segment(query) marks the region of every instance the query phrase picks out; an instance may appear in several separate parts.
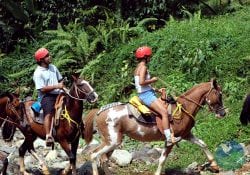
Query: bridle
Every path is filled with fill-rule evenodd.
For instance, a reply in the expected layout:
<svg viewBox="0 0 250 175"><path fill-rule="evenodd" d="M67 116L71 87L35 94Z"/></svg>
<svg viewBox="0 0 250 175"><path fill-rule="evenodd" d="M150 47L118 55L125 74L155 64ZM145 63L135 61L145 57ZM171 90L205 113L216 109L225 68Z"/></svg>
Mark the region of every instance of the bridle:
<svg viewBox="0 0 250 175"><path fill-rule="evenodd" d="M210 101L209 98L208 98L214 88L216 91L217 91L214 87L211 81L211 86L209 90L205 96L205 101L205 102L208 106L211 111L215 113L219 112L220 111L225 109L226 108L219 106L221 107L216 108L216 109L212 106ZM198 103L192 99L187 97L183 95L180 96L183 98L184 98L189 101L195 104L201 108L204 108L203 104L204 102L202 99L201 102L202 103Z"/></svg>
<svg viewBox="0 0 250 175"><path fill-rule="evenodd" d="M85 99L88 99L90 96L91 95L96 91L92 90L91 91L87 93L87 92L79 88L76 84L75 82L73 87L69 90L65 88L63 88L64 91L67 95L76 100L82 101L86 102L84 101L88 101ZM74 88L76 96L77 97L72 96L70 93L70 91L71 91L74 86ZM82 93L84 93L86 97L87 98L81 98L80 99L79 92Z"/></svg>
<svg viewBox="0 0 250 175"><path fill-rule="evenodd" d="M19 114L16 109L18 106L15 106L11 103L9 97L8 100L6 104L6 108L5 106L6 110L6 115L8 110L9 112L9 110L14 113L15 116L17 116L19 122L22 121L22 118ZM2 119L5 121L15 125L18 126L18 123L13 121L14 120L10 120L7 118L9 118L8 114L6 118L4 118L0 117Z"/></svg>
<svg viewBox="0 0 250 175"><path fill-rule="evenodd" d="M222 93L220 92L218 92L213 86L212 84L211 87L206 96L205 97L206 104L207 104L209 108L212 112L216 113L220 111L225 109L222 104L222 107L221 105L217 108L213 107L211 104L210 99L209 101L208 97L211 93L214 88L216 91L217 92L220 94ZM219 96L218 98L220 98Z"/></svg>

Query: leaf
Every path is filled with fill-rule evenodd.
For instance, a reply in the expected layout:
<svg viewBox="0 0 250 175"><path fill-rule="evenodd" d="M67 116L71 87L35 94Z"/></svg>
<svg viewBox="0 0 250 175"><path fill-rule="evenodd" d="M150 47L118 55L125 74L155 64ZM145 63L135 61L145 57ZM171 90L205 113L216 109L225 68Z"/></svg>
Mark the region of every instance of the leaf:
<svg viewBox="0 0 250 175"><path fill-rule="evenodd" d="M15 18L20 20L26 23L27 23L29 19L28 14L27 16L24 10L21 5L18 4L20 3L15 3L14 1L10 0L3 0L5 1L1 4L6 7L8 11L12 13L12 14Z"/></svg>

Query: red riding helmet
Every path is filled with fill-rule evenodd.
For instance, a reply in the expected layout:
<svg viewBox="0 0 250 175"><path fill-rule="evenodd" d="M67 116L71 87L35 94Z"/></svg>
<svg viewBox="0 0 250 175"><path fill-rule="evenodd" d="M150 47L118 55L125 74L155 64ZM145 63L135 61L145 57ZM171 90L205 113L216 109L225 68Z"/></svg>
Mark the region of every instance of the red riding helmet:
<svg viewBox="0 0 250 175"><path fill-rule="evenodd" d="M136 59L141 59L145 57L146 56L151 56L152 54L152 49L150 47L146 46L141 46L143 47L140 47L136 50L135 55Z"/></svg>
<svg viewBox="0 0 250 175"><path fill-rule="evenodd" d="M36 61L39 62L47 55L49 54L49 51L45 48L41 48L36 51L34 56Z"/></svg>

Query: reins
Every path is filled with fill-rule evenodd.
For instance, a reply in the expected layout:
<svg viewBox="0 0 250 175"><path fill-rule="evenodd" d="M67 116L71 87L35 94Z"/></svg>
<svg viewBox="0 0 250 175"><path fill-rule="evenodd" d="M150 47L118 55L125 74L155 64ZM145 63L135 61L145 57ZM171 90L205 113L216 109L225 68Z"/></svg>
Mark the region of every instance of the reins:
<svg viewBox="0 0 250 175"><path fill-rule="evenodd" d="M13 112L17 117L20 122L22 118L21 116L20 116L15 108L10 102L9 99L6 105L6 111L7 109L7 108Z"/></svg>
<svg viewBox="0 0 250 175"><path fill-rule="evenodd" d="M171 85L165 82L165 81L158 77L159 80L165 85L171 88L175 93L176 94L182 94L180 92L173 89ZM189 98L183 95L180 95L180 97L184 98L189 101L192 102L202 108L203 108L203 106L192 99ZM210 90L211 92L211 89Z"/></svg>
<svg viewBox="0 0 250 175"><path fill-rule="evenodd" d="M14 126L19 126L18 123L12 121L7 119L9 116L7 116L7 118L0 117L1 120L2 118L2 120L10 123L16 125Z"/></svg>
<svg viewBox="0 0 250 175"><path fill-rule="evenodd" d="M205 97L205 100L208 105L211 111L212 110L214 112L215 112L225 109L224 107L221 107L217 109L214 109L210 104L209 100L207 99L209 95L212 91L214 88L212 84L211 83L211 87L207 93ZM183 95L178 96L181 97L195 104L201 108L205 108L204 107L202 104L198 103L192 99L187 97ZM158 78L163 84L171 88L176 94L176 91L179 95L181 93L173 89L170 85L160 78ZM194 117L187 111L183 108L184 113L185 112L194 119Z"/></svg>
<svg viewBox="0 0 250 175"><path fill-rule="evenodd" d="M64 87L63 89L66 94L72 98L76 100L82 101L86 102L84 101L88 101L84 98L79 98L79 94L78 94L77 90L78 90L83 93L85 93L87 98L89 98L87 97L95 91L92 91L88 93L87 93L83 91L74 84L76 94L78 97L76 97L72 96L69 92L71 90L68 90L68 89Z"/></svg>

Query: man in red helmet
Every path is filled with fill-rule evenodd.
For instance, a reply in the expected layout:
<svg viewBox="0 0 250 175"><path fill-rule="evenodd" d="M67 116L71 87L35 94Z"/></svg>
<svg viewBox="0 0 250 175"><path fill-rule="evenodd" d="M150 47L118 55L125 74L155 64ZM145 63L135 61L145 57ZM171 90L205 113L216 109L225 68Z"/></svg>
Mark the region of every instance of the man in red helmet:
<svg viewBox="0 0 250 175"><path fill-rule="evenodd" d="M146 105L161 115L162 119L162 123L164 131L164 133L166 137L166 146L170 146L175 142L181 141L181 137L177 137L171 138L171 134L170 125L167 113L167 110L161 102L157 97L155 92L151 85L151 83L157 82L158 78L156 77L152 77L151 79L149 72L147 68L147 63L149 63L152 55L152 50L151 48L147 46L143 46L138 48L135 53L135 56L138 62L137 66L134 72L135 86L139 95L140 100Z"/></svg>
<svg viewBox="0 0 250 175"><path fill-rule="evenodd" d="M51 57L48 50L45 48L41 48L36 51L34 56L36 61L38 65L34 72L33 76L33 80L35 84L35 86L38 92L38 98L41 99L41 106L43 110L44 116L44 126L46 133L46 145L51 147L52 143L53 145L54 139L52 135L52 126L51 124L52 118L55 114L54 104L55 104L57 96L61 91L61 90L64 86L62 81L63 79L62 75L60 73L55 65L51 64Z"/></svg>

